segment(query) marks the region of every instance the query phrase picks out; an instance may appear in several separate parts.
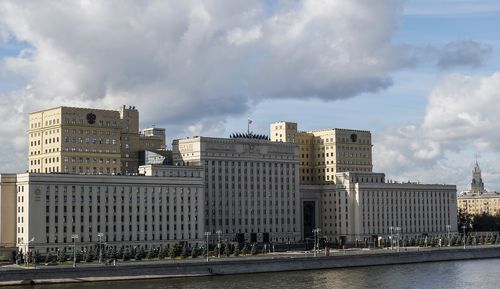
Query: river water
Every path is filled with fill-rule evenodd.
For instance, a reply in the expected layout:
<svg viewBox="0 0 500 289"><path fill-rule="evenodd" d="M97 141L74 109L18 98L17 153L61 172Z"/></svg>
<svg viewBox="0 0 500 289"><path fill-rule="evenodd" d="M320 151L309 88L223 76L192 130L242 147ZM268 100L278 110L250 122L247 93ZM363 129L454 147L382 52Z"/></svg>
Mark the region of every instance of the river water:
<svg viewBox="0 0 500 289"><path fill-rule="evenodd" d="M232 289L251 288L287 289L294 288L385 288L483 288L491 289L500 287L500 259L457 261L370 267L337 269L305 271L221 276L186 278L111 282L104 282L77 284L71 284L28 286L23 288L48 289L73 289L77 288L90 289L118 288L123 289L148 289L181 288L205 289L216 288Z"/></svg>

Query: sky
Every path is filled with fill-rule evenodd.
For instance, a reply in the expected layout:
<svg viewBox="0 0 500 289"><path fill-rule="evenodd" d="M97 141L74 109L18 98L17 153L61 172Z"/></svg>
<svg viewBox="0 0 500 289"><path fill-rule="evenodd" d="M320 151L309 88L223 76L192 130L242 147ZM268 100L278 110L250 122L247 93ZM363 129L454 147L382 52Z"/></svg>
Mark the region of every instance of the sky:
<svg viewBox="0 0 500 289"><path fill-rule="evenodd" d="M1 0L0 8L0 173L25 171L27 167L27 116L32 111L62 105L113 109L126 105L137 106L143 128L153 125L166 128L168 140L196 135L227 137L230 133L245 131L248 117L252 119L252 132L267 134L271 123L277 121L297 121L300 130L315 130L338 127L372 131L374 171L386 173L386 177L391 180L455 184L460 192L469 186L473 163L477 157L483 172L483 179L488 189L500 191L500 39L500 0L381 0L237 1L233 0L203 1L112 1L17 1Z"/></svg>

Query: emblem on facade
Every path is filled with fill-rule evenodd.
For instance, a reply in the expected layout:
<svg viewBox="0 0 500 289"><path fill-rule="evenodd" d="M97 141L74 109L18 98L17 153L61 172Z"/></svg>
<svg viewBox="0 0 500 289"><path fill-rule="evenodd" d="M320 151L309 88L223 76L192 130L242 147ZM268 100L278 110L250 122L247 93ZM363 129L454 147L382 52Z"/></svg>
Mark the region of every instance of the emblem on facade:
<svg viewBox="0 0 500 289"><path fill-rule="evenodd" d="M96 115L92 113L88 113L86 116L87 120L89 124L94 124L96 120Z"/></svg>

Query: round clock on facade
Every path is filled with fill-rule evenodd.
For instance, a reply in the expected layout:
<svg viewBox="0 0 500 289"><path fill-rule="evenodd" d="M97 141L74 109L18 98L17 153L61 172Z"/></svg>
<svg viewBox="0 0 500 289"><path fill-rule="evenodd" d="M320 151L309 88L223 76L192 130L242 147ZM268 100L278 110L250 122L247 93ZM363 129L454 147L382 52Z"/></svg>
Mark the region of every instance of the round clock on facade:
<svg viewBox="0 0 500 289"><path fill-rule="evenodd" d="M94 124L96 120L96 115L92 113L88 113L86 116L87 120L89 124Z"/></svg>
<svg viewBox="0 0 500 289"><path fill-rule="evenodd" d="M350 137L352 141L352 142L356 142L357 138L357 135L353 133L353 134L350 135Z"/></svg>

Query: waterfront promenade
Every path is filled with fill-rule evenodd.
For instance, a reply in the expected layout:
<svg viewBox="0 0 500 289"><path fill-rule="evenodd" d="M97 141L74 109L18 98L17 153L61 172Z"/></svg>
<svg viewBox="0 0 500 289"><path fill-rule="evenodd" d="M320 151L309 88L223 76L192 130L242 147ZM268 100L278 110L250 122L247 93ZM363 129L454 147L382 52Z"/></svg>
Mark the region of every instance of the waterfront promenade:
<svg viewBox="0 0 500 289"><path fill-rule="evenodd" d="M33 284L61 283L70 282L82 282L165 278L239 274L337 268L399 264L492 258L500 258L500 246L491 245L462 248L458 247L424 248L414 247L401 248L400 251L387 249L335 250L325 257L325 251L319 252L315 258L313 252L298 252L276 253L247 257L211 258L208 262L203 258L154 261L124 262L118 262L116 266L112 266L95 263L88 264L82 263L75 268L69 265L26 267L11 265L1 267L0 276L0 285Z"/></svg>

